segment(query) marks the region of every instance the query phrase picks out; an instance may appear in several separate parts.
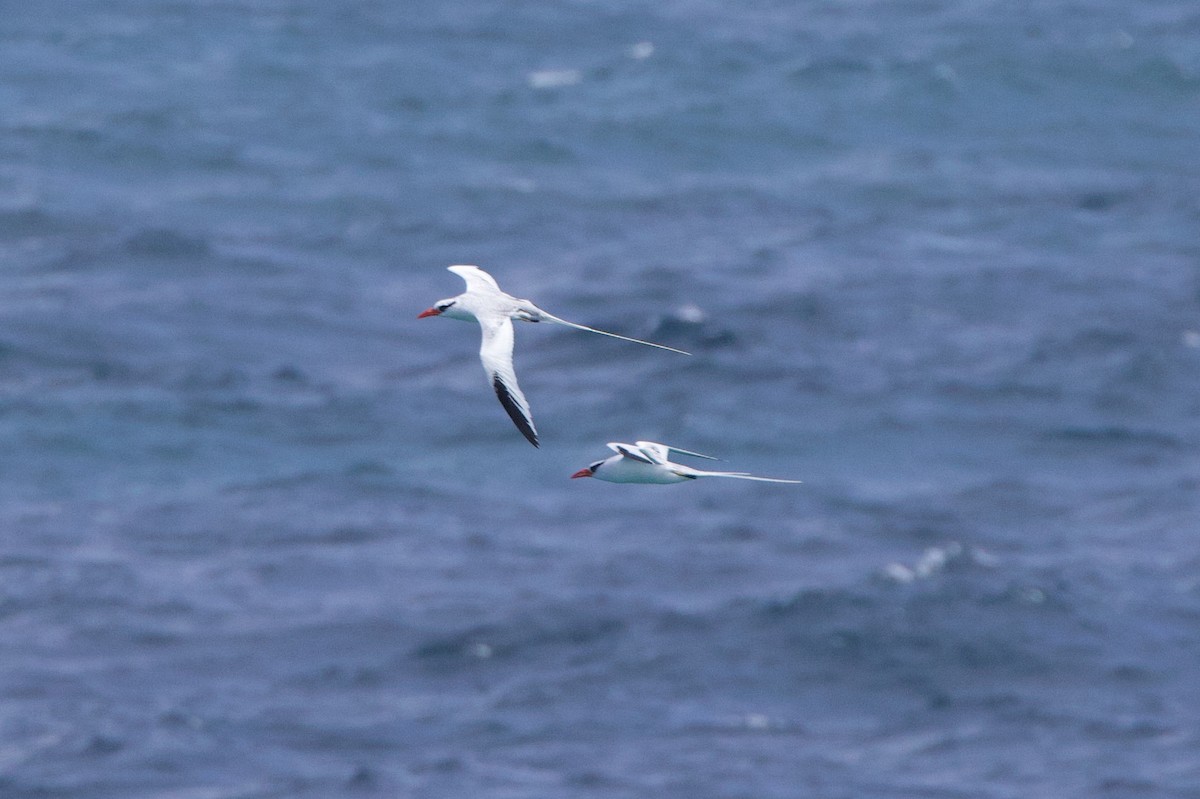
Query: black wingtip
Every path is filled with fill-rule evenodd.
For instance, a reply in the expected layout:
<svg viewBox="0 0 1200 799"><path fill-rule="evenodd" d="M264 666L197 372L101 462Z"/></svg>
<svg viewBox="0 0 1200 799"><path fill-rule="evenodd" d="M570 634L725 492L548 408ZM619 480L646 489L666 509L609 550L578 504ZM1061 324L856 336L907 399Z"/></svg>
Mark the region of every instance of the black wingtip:
<svg viewBox="0 0 1200 799"><path fill-rule="evenodd" d="M530 421L526 418L521 409L510 393L508 389L498 375L493 377L493 387L500 402L517 428L530 443L536 448L540 448L537 433Z"/></svg>

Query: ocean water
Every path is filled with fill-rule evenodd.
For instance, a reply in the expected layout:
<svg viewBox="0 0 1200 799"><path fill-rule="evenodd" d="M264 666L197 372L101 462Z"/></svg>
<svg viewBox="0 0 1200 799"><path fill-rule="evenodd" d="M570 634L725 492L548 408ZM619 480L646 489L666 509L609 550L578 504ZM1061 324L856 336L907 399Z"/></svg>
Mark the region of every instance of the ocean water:
<svg viewBox="0 0 1200 799"><path fill-rule="evenodd" d="M1200 6L1182 2L656 2L47 2L2 4L0 69L0 796L11 798L521 797L850 798L1200 797ZM568 319L692 350L690 358L541 324L518 329L516 365L544 442L534 451L507 420L478 367L476 327L415 314L462 289L451 263L479 263L509 291ZM612 442L643 438L721 456L720 467L805 480L800 487L713 480L659 488L567 479Z"/></svg>

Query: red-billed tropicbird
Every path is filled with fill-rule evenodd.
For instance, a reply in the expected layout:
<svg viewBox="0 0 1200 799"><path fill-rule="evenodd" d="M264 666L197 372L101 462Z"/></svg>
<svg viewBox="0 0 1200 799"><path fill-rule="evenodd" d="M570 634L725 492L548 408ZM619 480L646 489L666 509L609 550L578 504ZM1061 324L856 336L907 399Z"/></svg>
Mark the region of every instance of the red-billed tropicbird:
<svg viewBox="0 0 1200 799"><path fill-rule="evenodd" d="M437 316L466 321L478 321L482 331L480 355L483 366L502 405L520 432L537 448L538 440L528 403L517 382L512 356L514 340L512 320L531 322L550 322L568 327L684 354L690 354L671 347L620 335L564 320L539 308L529 300L516 298L502 291L490 275L477 267L469 265L454 265L447 268L466 281L467 290L457 296L439 301L418 315L418 318Z"/></svg>
<svg viewBox="0 0 1200 799"><path fill-rule="evenodd" d="M673 453L713 460L717 458L650 441L638 441L634 444L611 442L606 445L617 454L595 462L571 475L572 478L593 477L597 479L615 483L669 484L683 482L703 477L725 477L766 482L799 484L798 480L758 477L742 472L706 471L671 462L668 457Z"/></svg>

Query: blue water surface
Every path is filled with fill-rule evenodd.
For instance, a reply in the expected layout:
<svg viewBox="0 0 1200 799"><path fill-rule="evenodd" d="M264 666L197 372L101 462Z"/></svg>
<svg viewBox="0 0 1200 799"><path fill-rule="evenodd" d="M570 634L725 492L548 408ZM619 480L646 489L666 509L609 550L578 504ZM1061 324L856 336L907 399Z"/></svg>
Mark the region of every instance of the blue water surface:
<svg viewBox="0 0 1200 799"><path fill-rule="evenodd" d="M17 799L264 799L268 797L921 797L972 798L1200 796L1200 8L1191 3L785 2L404 2L44 2L0 6L0 795ZM452 263L479 263L509 291L568 319L693 351L690 358L543 324L518 329L516 365L543 440L535 451L510 424L479 367L477 327L415 315L462 288ZM805 480L801 487L714 480L659 488L567 479L614 441L657 440L720 456L720 468Z"/></svg>

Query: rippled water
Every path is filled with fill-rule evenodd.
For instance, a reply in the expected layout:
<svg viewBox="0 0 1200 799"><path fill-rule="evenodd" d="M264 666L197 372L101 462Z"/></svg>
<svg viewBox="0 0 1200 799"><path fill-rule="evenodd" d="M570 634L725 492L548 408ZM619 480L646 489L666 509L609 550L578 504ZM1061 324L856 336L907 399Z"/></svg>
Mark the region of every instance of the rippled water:
<svg viewBox="0 0 1200 799"><path fill-rule="evenodd" d="M0 28L0 646L0 792L6 797L1048 797L1195 796L1200 790L1200 455L1200 11L1182 2L995 5L988 3L705 3L153 3L13 5ZM414 315L462 288L449 263L480 263L508 290L572 320L693 350L692 359L541 324L518 329L517 368L544 443L534 451L507 420L479 369L475 327ZM616 441L642 437L722 456L720 467L804 480L802 487L713 481L656 488L566 479Z"/></svg>

